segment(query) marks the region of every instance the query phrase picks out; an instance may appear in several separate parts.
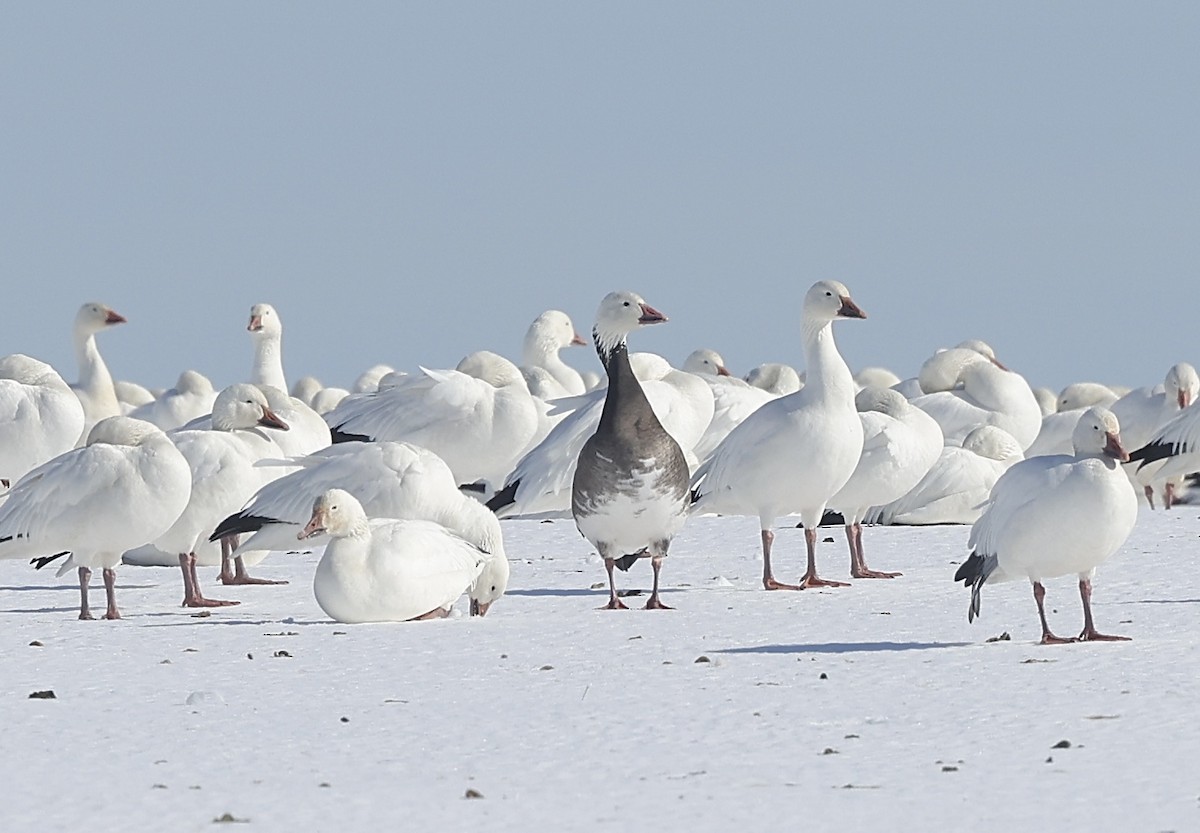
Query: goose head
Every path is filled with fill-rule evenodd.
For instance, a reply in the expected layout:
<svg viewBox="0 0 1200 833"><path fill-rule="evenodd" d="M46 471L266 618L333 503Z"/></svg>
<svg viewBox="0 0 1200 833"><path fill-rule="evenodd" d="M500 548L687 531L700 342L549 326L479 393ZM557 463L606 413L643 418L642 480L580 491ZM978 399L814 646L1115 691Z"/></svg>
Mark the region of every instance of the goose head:
<svg viewBox="0 0 1200 833"><path fill-rule="evenodd" d="M48 385L60 389L67 388L66 384L55 370L50 365L26 355L17 353L0 358L0 379L8 379L24 385Z"/></svg>
<svg viewBox="0 0 1200 833"><path fill-rule="evenodd" d="M355 381L352 387L352 393L368 393L379 390L382 378L396 371L391 366L383 364L376 364L361 373Z"/></svg>
<svg viewBox="0 0 1200 833"><path fill-rule="evenodd" d="M481 572L469 591L471 616L484 616L492 604L505 593L510 575L510 564L502 550L494 553L485 563Z"/></svg>
<svg viewBox="0 0 1200 833"><path fill-rule="evenodd" d="M966 435L963 441L962 447L982 457L1002 462L1013 462L1019 460L1023 457L1023 450L1015 438L1008 432L996 426L988 424L976 428Z"/></svg>
<svg viewBox="0 0 1200 833"><path fill-rule="evenodd" d="M282 331L282 325L278 314L272 305L264 303L252 305L250 312L249 322L246 329L257 337L278 337Z"/></svg>
<svg viewBox="0 0 1200 833"><path fill-rule="evenodd" d="M1073 447L1077 456L1088 455L1102 455L1110 457L1120 462L1128 462L1129 455L1122 445L1119 432L1119 424L1116 416L1106 408L1099 406L1092 406L1081 416L1072 434Z"/></svg>
<svg viewBox="0 0 1200 833"><path fill-rule="evenodd" d="M721 355L712 349L696 349L685 360L681 370L701 375L732 376Z"/></svg>
<svg viewBox="0 0 1200 833"><path fill-rule="evenodd" d="M260 388L250 384L241 383L227 387L219 393L213 404L212 423L214 430L228 431L252 428L258 426L274 428L287 431L289 427L270 407L266 396Z"/></svg>
<svg viewBox="0 0 1200 833"><path fill-rule="evenodd" d="M831 321L838 318L865 319L867 314L852 300L848 288L838 281L824 280L814 284L807 292L804 301L804 317L814 321Z"/></svg>
<svg viewBox="0 0 1200 833"><path fill-rule="evenodd" d="M799 390L803 385L804 381L801 375L790 365L783 363L764 363L750 371L743 379L752 386L780 395L786 395Z"/></svg>
<svg viewBox="0 0 1200 833"><path fill-rule="evenodd" d="M331 489L316 498L314 502L311 517L307 524L296 537L301 540L325 534L335 538L351 535L367 527L367 518L361 504L354 496L342 489Z"/></svg>
<svg viewBox="0 0 1200 833"><path fill-rule="evenodd" d="M1195 368L1186 362L1175 364L1169 371L1165 380L1165 389L1168 396L1174 400L1180 410L1188 407L1196 398L1197 394L1200 390L1200 379Z"/></svg>
<svg viewBox="0 0 1200 833"><path fill-rule="evenodd" d="M155 425L146 421L125 416L113 416L101 420L94 425L88 436L86 445L102 444L122 446L138 446L159 438L167 440L165 433Z"/></svg>
<svg viewBox="0 0 1200 833"><path fill-rule="evenodd" d="M87 335L93 334L118 324L125 323L127 319L105 304L97 302L89 302L82 305L77 313L75 320L75 328L77 332Z"/></svg>
<svg viewBox="0 0 1200 833"><path fill-rule="evenodd" d="M855 409L860 413L871 411L879 412L898 419L911 407L904 396L891 388L869 387L862 389L855 397Z"/></svg>
<svg viewBox="0 0 1200 833"><path fill-rule="evenodd" d="M1079 382L1067 386L1058 395L1056 408L1060 412L1089 407L1095 405L1109 406L1118 398L1109 387L1099 383L1089 382Z"/></svg>
<svg viewBox="0 0 1200 833"><path fill-rule="evenodd" d="M667 317L644 301L638 294L628 291L614 291L605 296L598 309L593 330L593 339L598 350L603 354L609 354L619 345L624 343L629 333L640 327L667 321Z"/></svg>
<svg viewBox="0 0 1200 833"><path fill-rule="evenodd" d="M490 351L477 351L464 357L458 364L455 369L460 372L486 382L496 388L517 387L527 390L527 384L519 368L508 359Z"/></svg>
<svg viewBox="0 0 1200 833"><path fill-rule="evenodd" d="M979 354L996 366L1003 370L1009 369L997 359L995 351L989 343L979 339L969 339L961 342L957 345L955 349L959 349L970 350Z"/></svg>
<svg viewBox="0 0 1200 833"><path fill-rule="evenodd" d="M523 352L523 360L525 364L536 364L541 357L556 353L564 347L587 344L585 340L577 333L571 319L566 313L559 310L547 310L537 317L530 325L525 336Z"/></svg>
<svg viewBox="0 0 1200 833"><path fill-rule="evenodd" d="M195 370L185 370L179 376L174 389L180 393L188 393L198 395L212 394L214 390L212 383L207 377Z"/></svg>

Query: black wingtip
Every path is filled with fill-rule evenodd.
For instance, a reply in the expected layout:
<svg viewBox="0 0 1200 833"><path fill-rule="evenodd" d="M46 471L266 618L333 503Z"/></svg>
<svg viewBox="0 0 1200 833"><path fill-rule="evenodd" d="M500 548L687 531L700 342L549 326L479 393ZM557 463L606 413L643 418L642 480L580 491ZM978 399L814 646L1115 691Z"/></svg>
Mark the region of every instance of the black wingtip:
<svg viewBox="0 0 1200 833"><path fill-rule="evenodd" d="M1166 459L1187 449L1177 448L1173 443L1165 443L1154 441L1130 453L1129 462L1140 462L1139 469L1155 461Z"/></svg>
<svg viewBox="0 0 1200 833"><path fill-rule="evenodd" d="M520 484L520 479L506 485L500 490L495 493L485 504L488 509L495 513L515 503L515 496Z"/></svg>
<svg viewBox="0 0 1200 833"><path fill-rule="evenodd" d="M973 552L963 564L961 564L955 573L953 579L956 583L962 581L965 587L969 587L973 585L976 579L982 572L985 557Z"/></svg>
<svg viewBox="0 0 1200 833"><path fill-rule="evenodd" d="M627 572L636 562L638 559L646 554L645 549L636 553L628 554L614 560L614 565L623 572Z"/></svg>
<svg viewBox="0 0 1200 833"><path fill-rule="evenodd" d="M30 564L34 565L35 569L39 570L51 563L61 558L70 554L70 551L63 551L53 555L41 557L36 557L30 560Z"/></svg>
<svg viewBox="0 0 1200 833"><path fill-rule="evenodd" d="M482 482L459 484L458 487L459 491L468 493L483 494L487 491L487 483Z"/></svg>
<svg viewBox="0 0 1200 833"><path fill-rule="evenodd" d="M690 490L690 502L693 504L698 503L702 496L698 488L694 488Z"/></svg>
<svg viewBox="0 0 1200 833"><path fill-rule="evenodd" d="M331 438L332 444L351 442L372 442L373 438L367 435L343 431L340 426L331 428Z"/></svg>
<svg viewBox="0 0 1200 833"><path fill-rule="evenodd" d="M231 535L238 535L256 532L263 528L267 524L280 522L276 519L264 516L246 515L239 513L228 517L221 522L207 540L214 542Z"/></svg>

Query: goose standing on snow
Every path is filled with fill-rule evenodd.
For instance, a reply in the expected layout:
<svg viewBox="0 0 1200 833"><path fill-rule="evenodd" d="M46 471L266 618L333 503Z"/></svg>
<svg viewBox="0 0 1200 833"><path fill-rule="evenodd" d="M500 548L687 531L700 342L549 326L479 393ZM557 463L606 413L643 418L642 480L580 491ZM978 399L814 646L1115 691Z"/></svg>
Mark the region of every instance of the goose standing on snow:
<svg viewBox="0 0 1200 833"><path fill-rule="evenodd" d="M297 531L310 519L313 500L332 488L340 488L354 495L369 517L430 521L442 525L488 554L486 566L468 591L472 615L483 615L506 590L510 567L504 549L499 519L481 503L462 494L447 464L432 451L407 443L384 442L376 443L342 443L289 462L301 467L261 487L240 511L221 521L210 540L253 532L234 552L293 549Z"/></svg>
<svg viewBox="0 0 1200 833"><path fill-rule="evenodd" d="M289 426L272 412L263 393L255 385L235 384L225 389L217 396L213 406L211 430L183 430L169 435L188 463L191 473L191 491L187 506L171 527L152 543L162 552L177 555L183 575L184 589L183 605L189 607L212 607L237 603L204 598L200 588L196 570L197 554L215 524L242 504L272 474L270 469L256 468L255 463L264 456L278 452L272 441L257 430L261 427L287 431ZM221 558L226 563L228 545Z"/></svg>
<svg viewBox="0 0 1200 833"><path fill-rule="evenodd" d="M828 502L849 480L859 461L863 445L863 427L854 406L854 381L834 342L831 324L839 318L866 318L842 283L822 280L809 289L804 299L801 327L807 374L805 386L795 393L768 402L735 427L694 476L695 511L758 516L764 561L763 584L766 589L800 589L813 586L838 586L844 584L820 579L816 567L816 532ZM774 579L771 566L772 522L781 515L799 512L804 527L807 552L807 570L799 586L779 583Z"/></svg>
<svg viewBox="0 0 1200 833"><path fill-rule="evenodd" d="M369 520L358 500L344 490L333 489L315 499L309 522L297 536L300 540L327 533L332 538L319 561L314 578L314 596L324 612L338 622L355 623L445 618L453 604L480 574L488 557L486 553L441 526L432 522L390 519Z"/></svg>
<svg viewBox="0 0 1200 833"><path fill-rule="evenodd" d="M73 342L79 370L79 380L71 386L81 402L85 416L84 426L76 445L83 445L94 425L104 418L123 414L121 405L117 397L113 379L98 349L95 339L97 333L127 321L127 319L106 305L96 302L90 302L82 305L77 313L73 328Z"/></svg>
<svg viewBox="0 0 1200 833"><path fill-rule="evenodd" d="M562 360L559 352L565 347L588 344L577 332L569 316L564 312L557 310L547 310L534 320L527 331L523 344L521 368L523 373L529 368L543 368L561 385L567 396L582 395L586 390L581 374Z"/></svg>
<svg viewBox="0 0 1200 833"><path fill-rule="evenodd" d="M67 451L32 471L13 487L0 509L0 558L33 557L39 567L69 552L70 556L57 573L61 575L74 566L78 568L81 596L80 619L93 619L88 602L88 587L93 567L102 567L107 599L106 619L121 619L115 598L115 568L124 552L154 540L173 524L188 503L191 475L187 462L163 431L146 422L120 416L103 419L93 427L85 446Z"/></svg>
<svg viewBox="0 0 1200 833"><path fill-rule="evenodd" d="M1129 459L1122 445L1116 416L1102 407L1093 407L1079 420L1073 435L1074 455L1055 455L1032 458L1016 464L996 482L982 515L972 529L968 545L972 553L953 577L972 589L968 619L972 621L979 614L981 589L985 583L1026 577L1031 581L1042 629L1042 644L1082 641L1127 639L1096 632L1091 611L1092 580L1096 567L1114 554L1131 534L1137 515L1137 497L1119 463ZM1059 638L1051 632L1045 615L1043 579L1077 573L1084 616L1084 627L1078 638Z"/></svg>
<svg viewBox="0 0 1200 833"><path fill-rule="evenodd" d="M628 334L642 326L667 321L666 317L633 292L621 291L609 293L600 303L593 332L595 346L609 381L598 427L580 451L572 484L572 514L579 532L594 546L605 563L611 594L606 609L625 609L616 591L613 570L620 560L624 570L642 554L651 557L654 579L646 609L670 609L659 598L660 570L672 539L687 517L689 469L682 449L662 426L631 367L626 342Z"/></svg>
<svg viewBox="0 0 1200 833"><path fill-rule="evenodd" d="M84 422L84 414L81 402L60 375L48 364L22 354L14 354L0 359L0 487L4 488L16 482L33 468L74 447L80 435Z"/></svg>
<svg viewBox="0 0 1200 833"><path fill-rule="evenodd" d="M1187 408L1200 392L1200 377L1194 367L1187 363L1178 363L1169 370L1161 389L1139 388L1129 392L1111 405L1111 409L1121 424L1123 437L1130 448L1139 450L1152 441L1167 423ZM1164 484L1163 506L1169 509L1174 501L1174 493L1180 480L1161 477L1159 467L1140 457L1140 465L1130 474L1142 489L1150 508L1154 508L1155 484Z"/></svg>
<svg viewBox="0 0 1200 833"><path fill-rule="evenodd" d="M854 398L864 430L863 448L859 462L850 479L829 501L829 508L844 515L846 536L851 556L851 576L855 578L890 578L901 574L871 570L866 566L862 543L862 522L871 506L885 504L906 494L923 478L938 459L944 444L940 428L932 417L909 403L899 392L885 388L865 388Z"/></svg>

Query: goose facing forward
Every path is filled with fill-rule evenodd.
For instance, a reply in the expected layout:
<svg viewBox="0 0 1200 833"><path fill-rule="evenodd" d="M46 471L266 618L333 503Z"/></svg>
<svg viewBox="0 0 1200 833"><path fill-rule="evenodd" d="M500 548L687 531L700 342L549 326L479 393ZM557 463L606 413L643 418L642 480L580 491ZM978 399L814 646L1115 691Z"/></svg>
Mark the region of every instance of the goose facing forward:
<svg viewBox="0 0 1200 833"><path fill-rule="evenodd" d="M309 523L296 537L303 539L326 533L331 537L314 575L314 594L321 609L334 620L346 623L405 621L446 617L452 605L479 576L489 555L440 525L426 521L383 519L369 521L359 501L346 491L333 488L315 499Z"/></svg>
<svg viewBox="0 0 1200 833"><path fill-rule="evenodd" d="M593 331L594 343L609 380L598 427L580 451L572 484L571 505L577 528L604 560L611 594L605 609L625 609L616 592L613 568L619 564L624 569L643 554L651 557L654 579L646 609L669 609L659 598L660 569L672 539L685 520L688 501L689 466L679 445L663 428L632 369L626 345L627 335L639 327L668 320L635 293L620 290L604 297L598 310Z"/></svg>
<svg viewBox="0 0 1200 833"><path fill-rule="evenodd" d="M758 516L764 562L763 584L766 589L801 589L813 586L837 586L843 583L818 579L815 561L817 528L830 498L849 481L863 450L863 427L854 406L855 387L850 371L834 344L831 324L838 319L866 317L842 283L822 280L809 288L804 301L801 328L806 364L806 384L799 391L765 403L730 432L696 474L693 483L695 511ZM775 581L771 566L772 522L782 514L800 513L807 547L807 571L798 586Z"/></svg>
<svg viewBox="0 0 1200 833"><path fill-rule="evenodd" d="M970 622L979 614L981 590L985 583L1026 577L1031 581L1042 629L1042 644L1082 641L1127 639L1100 633L1094 627L1091 610L1092 580L1096 568L1120 548L1134 527L1137 514L1137 497L1120 464L1130 457L1121 444L1118 419L1107 409L1093 406L1079 421L1073 433L1074 454L1035 457L1015 464L995 484L981 518L973 525L968 544L972 553L953 577L972 589L968 618ZM1043 579L1077 573L1085 623L1078 638L1061 638L1051 632L1045 615Z"/></svg>

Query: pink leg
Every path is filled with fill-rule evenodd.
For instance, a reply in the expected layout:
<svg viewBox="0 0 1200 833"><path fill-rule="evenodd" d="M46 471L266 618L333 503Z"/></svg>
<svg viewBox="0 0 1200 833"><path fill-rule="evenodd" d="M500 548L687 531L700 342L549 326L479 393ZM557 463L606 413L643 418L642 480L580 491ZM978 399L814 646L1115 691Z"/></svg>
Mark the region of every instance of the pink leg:
<svg viewBox="0 0 1200 833"><path fill-rule="evenodd" d="M842 587L849 586L848 583L822 579L817 576L816 565L816 546L817 528L810 529L806 527L804 531L807 551L807 570L800 583L800 587L804 589L812 587Z"/></svg>
<svg viewBox="0 0 1200 833"><path fill-rule="evenodd" d="M1175 495L1175 484L1168 481L1165 486L1164 490L1163 503L1165 509L1169 510L1176 504Z"/></svg>
<svg viewBox="0 0 1200 833"><path fill-rule="evenodd" d="M234 560L235 570L231 576L227 574L228 559L238 544L238 536L228 536L227 540L222 538L222 567L221 582L226 585L276 585L287 584L287 580L270 580L251 577L246 570L242 556L237 556Z"/></svg>
<svg viewBox="0 0 1200 833"><path fill-rule="evenodd" d="M1084 613L1084 628L1079 637L1079 641L1129 641L1131 637L1108 635L1102 634L1096 631L1093 622L1090 602L1092 593L1091 580L1082 578L1079 583L1080 592Z"/></svg>
<svg viewBox="0 0 1200 833"><path fill-rule="evenodd" d="M90 610L88 595L88 589L92 572L88 567L78 567L78 572L81 596L81 603L79 620L92 620L94 617Z"/></svg>
<svg viewBox="0 0 1200 833"><path fill-rule="evenodd" d="M439 607L409 621L417 621L438 619L445 618L449 615L449 609Z"/></svg>
<svg viewBox="0 0 1200 833"><path fill-rule="evenodd" d="M667 610L674 609L662 602L659 597L659 575L663 557L656 555L651 558L653 573L653 587L652 594L645 606L646 610L652 609Z"/></svg>
<svg viewBox="0 0 1200 833"><path fill-rule="evenodd" d="M180 553L179 559L183 575L185 593L182 606L189 607L214 607L236 605L239 601L218 600L208 599L204 597L200 589L196 568L196 558L194 553Z"/></svg>
<svg viewBox="0 0 1200 833"><path fill-rule="evenodd" d="M1155 509L1154 491L1152 486L1148 485L1144 487L1144 493L1151 509Z"/></svg>
<svg viewBox="0 0 1200 833"><path fill-rule="evenodd" d="M605 558L605 565L609 581L610 589L610 599L607 605L599 609L613 610L624 609L628 609L626 605L618 598L615 586L614 570L615 562L613 558Z"/></svg>
<svg viewBox="0 0 1200 833"><path fill-rule="evenodd" d="M847 537L851 542L851 552L852 556L851 575L855 578L893 578L903 574L897 572L885 572L872 570L866 567L862 544L862 528L861 523L854 523L852 528L847 526Z"/></svg>
<svg viewBox="0 0 1200 833"><path fill-rule="evenodd" d="M1064 644L1078 641L1073 638L1062 638L1055 635L1050 631L1044 609L1045 588L1040 582L1033 582L1033 590L1043 631L1042 635L1041 644L1045 645L1050 644Z"/></svg>
<svg viewBox="0 0 1200 833"><path fill-rule="evenodd" d="M226 537L220 539L221 555L221 570L219 575L219 579L222 584L229 585L235 583L235 576L233 565L232 551L234 547L230 538Z"/></svg>
<svg viewBox="0 0 1200 833"><path fill-rule="evenodd" d="M115 570L111 568L105 568L102 573L106 592L107 607L104 619L113 620L122 618L116 604L115 595Z"/></svg>
<svg viewBox="0 0 1200 833"><path fill-rule="evenodd" d="M770 529L761 529L761 538L764 564L763 581L764 588L768 590L801 590L800 586L777 582L773 577L771 562L771 551L775 535Z"/></svg>

